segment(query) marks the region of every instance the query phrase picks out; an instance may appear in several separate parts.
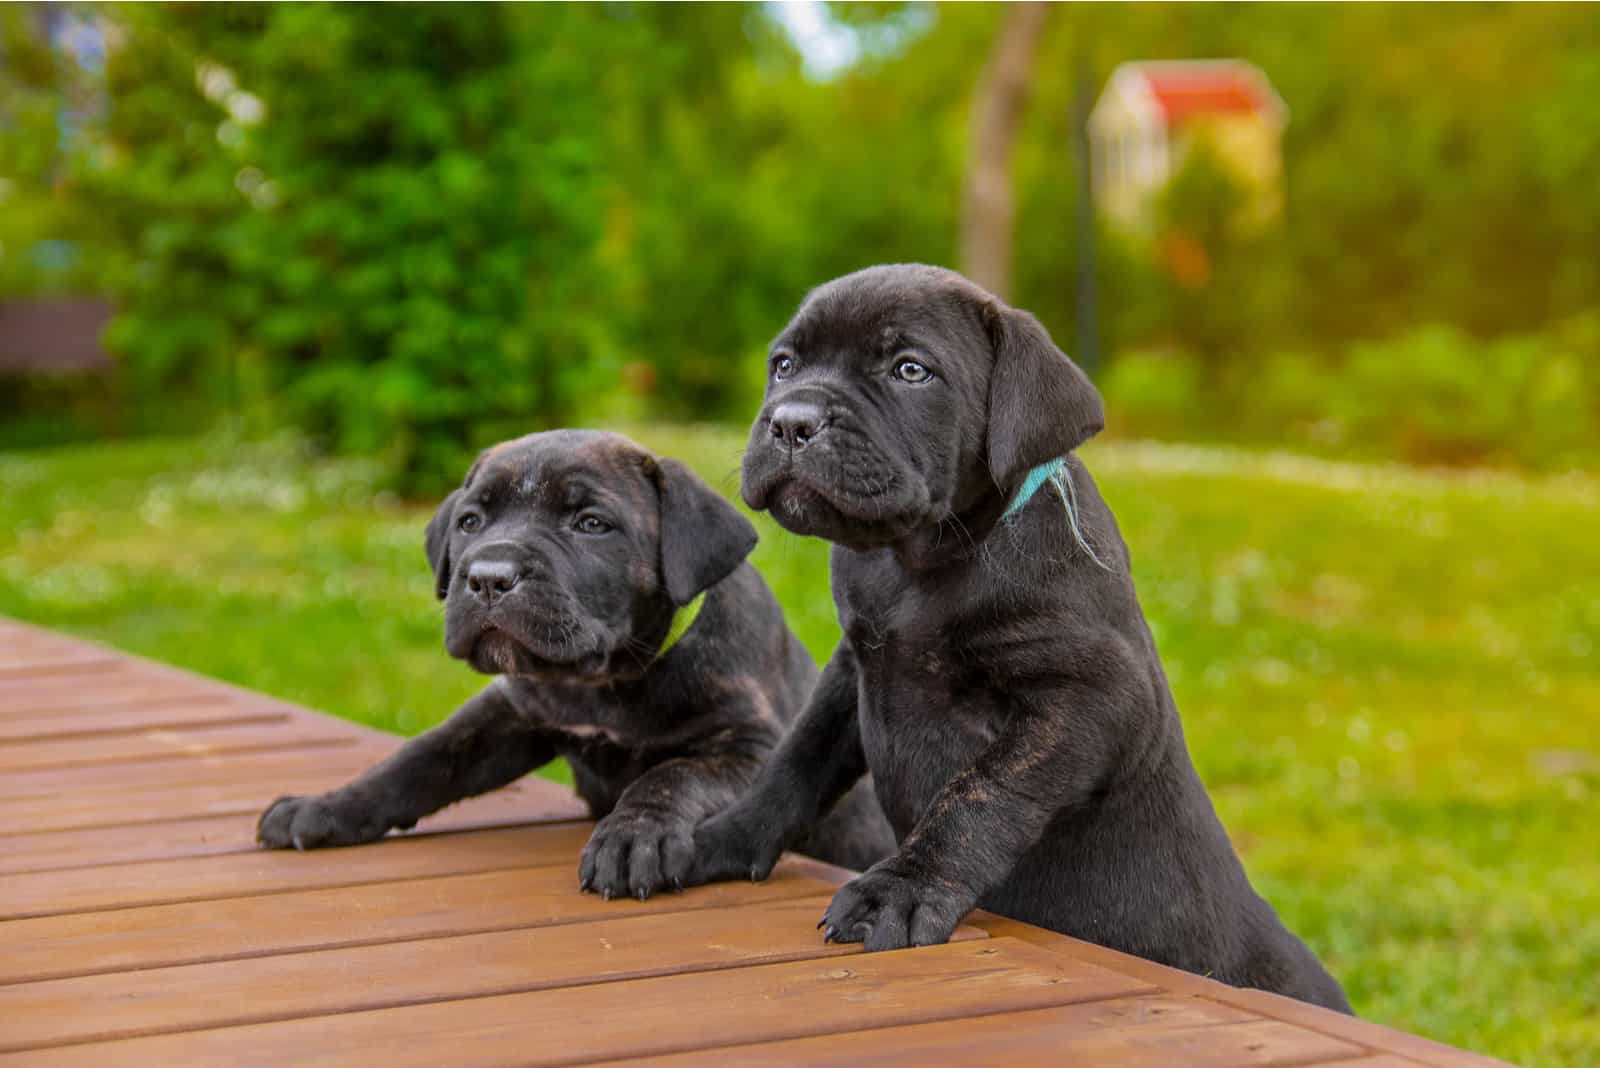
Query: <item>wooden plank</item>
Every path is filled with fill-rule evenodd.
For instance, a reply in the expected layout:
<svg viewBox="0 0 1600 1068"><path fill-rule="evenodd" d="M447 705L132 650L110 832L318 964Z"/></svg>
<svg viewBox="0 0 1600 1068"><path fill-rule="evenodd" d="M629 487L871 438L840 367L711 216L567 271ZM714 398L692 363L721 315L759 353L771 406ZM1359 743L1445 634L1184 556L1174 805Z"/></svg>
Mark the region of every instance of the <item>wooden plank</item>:
<svg viewBox="0 0 1600 1068"><path fill-rule="evenodd" d="M0 680L0 714L7 718L34 718L72 711L88 714L134 704L145 707L153 703L221 702L274 711L322 724L338 724L352 734L376 740L394 737L376 729L302 708L285 701L166 665L118 654L119 660L104 670L81 676L46 676L34 679Z"/></svg>
<svg viewBox="0 0 1600 1068"><path fill-rule="evenodd" d="M217 766L202 760L206 774L191 777L186 767L182 791L171 790L172 769L159 764L169 784L92 782L79 787L60 788L34 796L22 795L4 799L8 822L0 828L0 852L6 848L8 837L104 827L120 827L185 819L259 812L268 802L282 795L317 793L343 785L388 755L392 747L349 746L262 755L271 759L256 763L250 755L213 758ZM571 787L534 775L529 775L484 797L491 798L504 794L539 793L551 804L577 798ZM225 761L232 759L245 766L235 780L208 773L225 771ZM587 816L587 806L573 809L573 819ZM124 766L107 766L106 771L121 771ZM148 768L148 763L125 767Z"/></svg>
<svg viewBox="0 0 1600 1068"><path fill-rule="evenodd" d="M1282 996L1261 991L1226 988L1223 996L1231 1004L1262 1015L1346 1041L1359 1043L1438 1068L1507 1068L1507 1062L1484 1055L1451 1047L1417 1035L1410 1034L1369 1021L1334 1013Z"/></svg>
<svg viewBox="0 0 1600 1068"><path fill-rule="evenodd" d="M329 775L322 789L343 783L350 773L384 757L396 747L391 737L377 743L361 739L347 746L256 752L200 755L183 759L181 778L186 791L205 785L254 783L269 797L288 791L274 789L288 775L299 775L325 768ZM9 802L67 797L86 797L94 793L113 795L120 791L169 789L175 777L172 760L12 771L0 777L0 798ZM113 797L107 808L115 809L118 804Z"/></svg>
<svg viewBox="0 0 1600 1068"><path fill-rule="evenodd" d="M1258 1018L1175 1028L1164 1021L1151 1026L1136 1018L1142 1003L1163 1004L1157 999L1133 999L870 1030L718 1050L719 1059L744 1066L918 1066L941 1063L1003 1068L1070 1064L1115 1065L1119 1068L1154 1068L1181 1064L1185 1068L1230 1068L1235 1065L1270 1066L1336 1061L1361 1056L1362 1048L1277 1021ZM707 1051L649 1059L661 1067L706 1063ZM1096 1019L1116 1012L1130 1018L1120 1025L1106 1026Z"/></svg>
<svg viewBox="0 0 1600 1068"><path fill-rule="evenodd" d="M342 784L382 757L383 753L353 745L344 747L319 748L291 753L295 760L260 769L249 769L240 781L190 782L186 767L184 789L175 792L170 786L97 784L35 797L19 797L6 800L7 825L0 827L0 853L6 849L5 837L97 827L127 826L196 817L240 814L257 811L277 796L320 792ZM160 765L169 783L174 774L168 765Z"/></svg>
<svg viewBox="0 0 1600 1068"><path fill-rule="evenodd" d="M158 728L130 735L95 738L54 739L0 746L0 774L29 770L97 766L103 764L153 760L182 761L203 755L352 745L356 740L338 725L286 720L277 723L225 725L168 730ZM175 778L182 775L181 769L174 769Z"/></svg>
<svg viewBox="0 0 1600 1068"><path fill-rule="evenodd" d="M12 667L45 664L55 661L70 660L86 661L91 658L115 659L120 655L107 647L73 638L49 630L8 622L0 628L0 672Z"/></svg>
<svg viewBox="0 0 1600 1068"><path fill-rule="evenodd" d="M87 649L55 652L45 651L20 651L8 650L0 653L0 679L7 680L54 674L75 674L110 667L118 663L117 655L104 651Z"/></svg>
<svg viewBox="0 0 1600 1068"><path fill-rule="evenodd" d="M91 672L76 672L28 678L0 678L0 714L10 718L62 711L92 710L109 701L169 699L186 695L201 695L214 699L225 699L235 694L225 685L212 681L200 681L150 665L119 659Z"/></svg>
<svg viewBox="0 0 1600 1068"><path fill-rule="evenodd" d="M0 662L23 662L27 660L44 660L56 657L75 657L102 656L125 660L138 660L138 657L100 643L42 627L6 620L0 626Z"/></svg>
<svg viewBox="0 0 1600 1068"><path fill-rule="evenodd" d="M161 859L218 855L254 851L257 819L272 796L253 786L247 792L250 801L235 813L126 825L0 837L0 875ZM547 791L513 786L460 803L420 822L415 833L434 833L530 823L585 819L588 808L574 795L558 788ZM189 791L168 795L168 800L185 801Z"/></svg>
<svg viewBox="0 0 1600 1068"><path fill-rule="evenodd" d="M35 691L10 700L10 706L5 708L7 699L0 697L0 713L6 721L23 721L73 714L81 715L108 714L124 710L177 708L192 705L208 705L220 703L236 703L249 707L265 703L266 699L250 701L231 693L193 687L181 681L174 682L143 682L103 693L53 697Z"/></svg>
<svg viewBox="0 0 1600 1068"><path fill-rule="evenodd" d="M558 927L508 931L209 963L0 987L0 1018L9 1021L0 1036L0 1051L281 1020L440 1001L858 953L860 947L825 944L813 926L830 899L826 896L763 901L742 907L623 917ZM957 941L985 937L974 928L961 928ZM351 977L381 977L381 982L343 981Z"/></svg>
<svg viewBox="0 0 1600 1068"><path fill-rule="evenodd" d="M858 955L846 960L812 960L435 1003L108 1042L55 1047L13 1055L16 1064L149 1064L194 1063L328 1065L377 1062L391 1068L407 1065L556 1064L672 1052L1105 999L1148 991L1143 985L1097 967L1069 962L1015 940L954 943L901 952Z"/></svg>
<svg viewBox="0 0 1600 1068"><path fill-rule="evenodd" d="M1504 1068L1506 1062L1480 1054L1461 1050L1356 1017L1340 1014L1282 996L1261 991L1236 988L1014 920L979 911L968 916L965 922L988 931L992 937L1013 937L1070 958L1100 964L1175 993L1200 996L1327 1035L1340 1040L1392 1053L1437 1068Z"/></svg>
<svg viewBox="0 0 1600 1068"><path fill-rule="evenodd" d="M318 949L375 944L727 907L830 894L831 886L808 876L805 860L785 857L765 884L721 883L639 901L629 899L606 902L595 895L576 892L576 853L568 853L543 866L274 894L0 922L0 984L271 955ZM804 925L814 938L819 911Z"/></svg>
<svg viewBox="0 0 1600 1068"><path fill-rule="evenodd" d="M182 856L197 856L241 851L254 845L247 835L253 825L248 814L199 817L142 824L127 824L34 834L15 834L0 838L0 876L32 872Z"/></svg>
<svg viewBox="0 0 1600 1068"><path fill-rule="evenodd" d="M76 638L55 630L9 618L0 618L0 643L8 647L29 642L53 642L74 645L94 645L87 640Z"/></svg>
<svg viewBox="0 0 1600 1068"><path fill-rule="evenodd" d="M488 871L550 863L575 866L578 851L588 839L588 824L564 823L439 835L401 836L354 848L307 851L261 850L221 856L138 862L100 867L17 874L6 879L6 892L0 899L0 920L239 896Z"/></svg>
<svg viewBox="0 0 1600 1068"><path fill-rule="evenodd" d="M7 662L18 661L30 656L35 658L94 649L99 647L46 630L11 625L0 629L0 650Z"/></svg>
<svg viewBox="0 0 1600 1068"><path fill-rule="evenodd" d="M285 722L289 720L288 712L266 706L248 706L215 701L134 705L90 711L68 710L31 718L0 717L0 745L46 740L134 734L153 729L171 730L227 724Z"/></svg>

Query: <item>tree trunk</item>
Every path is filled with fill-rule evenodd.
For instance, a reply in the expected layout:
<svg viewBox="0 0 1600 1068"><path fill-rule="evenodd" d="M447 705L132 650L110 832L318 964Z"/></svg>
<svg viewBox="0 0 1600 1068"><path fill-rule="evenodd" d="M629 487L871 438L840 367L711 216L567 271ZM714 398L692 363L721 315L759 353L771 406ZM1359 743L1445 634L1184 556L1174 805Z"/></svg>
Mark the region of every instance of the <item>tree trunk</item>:
<svg viewBox="0 0 1600 1068"><path fill-rule="evenodd" d="M1011 288L1014 209L1010 170L1013 147L1033 75L1034 54L1049 14L1049 3L1026 2L1010 5L987 67L974 92L971 109L968 163L962 211L960 256L964 274L1005 300Z"/></svg>

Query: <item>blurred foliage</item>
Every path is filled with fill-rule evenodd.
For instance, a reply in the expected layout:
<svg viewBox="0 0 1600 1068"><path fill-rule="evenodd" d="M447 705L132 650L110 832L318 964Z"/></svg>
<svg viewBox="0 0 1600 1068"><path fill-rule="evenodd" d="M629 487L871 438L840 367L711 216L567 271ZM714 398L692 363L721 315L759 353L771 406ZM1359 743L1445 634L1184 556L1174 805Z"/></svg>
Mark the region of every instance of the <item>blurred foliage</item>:
<svg viewBox="0 0 1600 1068"><path fill-rule="evenodd" d="M1432 323L1384 340L1356 342L1332 356L1301 350L1273 351L1260 360L1209 362L1190 350L1148 350L1123 354L1102 381L1113 431L1172 440L1206 439L1256 444L1273 443L1313 453L1371 458L1391 457L1422 464L1496 464L1560 470L1593 464L1600 436L1600 315L1577 316L1538 334L1477 341L1458 327Z"/></svg>
<svg viewBox="0 0 1600 1068"><path fill-rule="evenodd" d="M1591 847L1600 782L1600 717L1580 713L1600 706L1600 590L1580 577L1600 574L1600 479L1585 474L1540 479L1487 471L1444 475L1189 446L1095 443L1084 454L1134 551L1134 574L1201 774L1256 886L1341 978L1363 1017L1531 1065L1592 1065L1600 1051L1600 856ZM243 447L208 438L0 453L0 613L60 627L391 730L414 733L440 720L484 680L448 657L421 543L429 508L381 492L382 466L369 459L320 460L282 437ZM754 562L780 598L789 622L819 660L840 636L826 581L827 544L785 533L762 514ZM728 429L639 426L633 436L686 462L733 497L743 434Z"/></svg>
<svg viewBox="0 0 1600 1068"><path fill-rule="evenodd" d="M0 5L0 298L12 294L92 285L97 281L70 252L72 244L90 235L92 218L74 194L74 171L86 150L86 141L76 133L71 119L88 89L90 78L49 47L43 34L43 13L28 4Z"/></svg>
<svg viewBox="0 0 1600 1068"><path fill-rule="evenodd" d="M435 487L469 450L513 427L624 417L744 418L760 385L759 351L810 285L874 261L953 262L971 90L1000 16L991 6L880 4L830 9L857 58L830 76L812 73L770 7L722 5L75 5L109 40L101 78L40 44L36 5L0 11L0 295L93 287L116 294L125 310L112 337L137 427L202 422L222 411L257 429L293 423L336 450L380 453L405 488ZM1168 401L1205 412L1215 381L1351 374L1333 391L1371 406L1365 414L1317 404L1308 422L1340 426L1353 452L1557 464L1600 456L1595 434L1554 447L1524 439L1544 429L1506 417L1500 395L1464 394L1471 429L1414 419L1403 449L1387 413L1405 409L1418 377L1533 391L1540 411L1570 410L1592 429L1594 393L1555 394L1587 374L1530 369L1563 356L1562 325L1600 304L1600 125L1600 21L1583 5L1194 5L1058 8L1047 32L1017 152L1017 303L1035 310L1061 341L1077 337L1072 115L1080 83L1099 87L1118 61L1237 55L1261 65L1287 102L1284 217L1276 227L1236 227L1224 170L1197 153L1163 196L1156 234L1099 234L1100 325L1111 363L1158 350L1193 391ZM1268 441L1295 439L1269 408L1243 413ZM1129 432L1164 432L1138 408L1120 421ZM1213 419L1192 418L1193 433L1217 433ZM38 249L73 252L63 267Z"/></svg>
<svg viewBox="0 0 1600 1068"><path fill-rule="evenodd" d="M458 10L421 4L382 9L308 6L200 5L137 8L120 15L129 37L113 56L109 84L116 107L107 132L122 164L97 177L91 192L109 217L137 222L124 238L133 255L121 287L127 309L111 337L151 390L198 385L209 396L221 390L253 417L284 418L343 451L380 454L407 480L435 481L456 470L474 426L492 436L531 417L560 421L606 368L605 299L595 253L602 227L594 145L581 132L596 127L602 103L583 50L545 48L548 37L603 30L600 17L582 8L552 8L535 20L515 6Z"/></svg>

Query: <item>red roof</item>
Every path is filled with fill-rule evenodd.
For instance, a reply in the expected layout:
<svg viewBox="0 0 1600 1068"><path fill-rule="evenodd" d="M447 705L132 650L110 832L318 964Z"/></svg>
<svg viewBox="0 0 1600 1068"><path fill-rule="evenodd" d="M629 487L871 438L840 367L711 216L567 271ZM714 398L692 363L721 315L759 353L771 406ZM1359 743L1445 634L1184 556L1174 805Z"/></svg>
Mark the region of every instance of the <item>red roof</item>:
<svg viewBox="0 0 1600 1068"><path fill-rule="evenodd" d="M1140 72L1161 109L1168 126L1176 126L1195 116L1225 113L1253 113L1268 110L1271 106L1266 89L1249 69L1225 64L1198 64L1191 66L1144 67Z"/></svg>

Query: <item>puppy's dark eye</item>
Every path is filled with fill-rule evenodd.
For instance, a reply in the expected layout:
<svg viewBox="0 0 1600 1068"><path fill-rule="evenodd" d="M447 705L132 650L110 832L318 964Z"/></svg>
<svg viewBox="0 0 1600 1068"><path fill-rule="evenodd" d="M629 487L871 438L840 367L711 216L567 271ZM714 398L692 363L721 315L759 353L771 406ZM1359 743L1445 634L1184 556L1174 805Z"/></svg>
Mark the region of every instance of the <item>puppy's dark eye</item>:
<svg viewBox="0 0 1600 1068"><path fill-rule="evenodd" d="M577 518L574 524L575 529L586 534L605 534L614 528L603 519L593 513L585 513Z"/></svg>
<svg viewBox="0 0 1600 1068"><path fill-rule="evenodd" d="M896 361L892 371L892 376L903 382L911 384L920 384L931 380L934 376L932 371L918 360L910 358L901 358Z"/></svg>
<svg viewBox="0 0 1600 1068"><path fill-rule="evenodd" d="M472 534L478 531L482 526L482 518L478 515L471 512L460 517L457 522L458 529L464 533Z"/></svg>
<svg viewBox="0 0 1600 1068"><path fill-rule="evenodd" d="M779 353L772 358L771 367L772 376L776 379L781 380L789 378L795 371L797 366L796 361L792 355L787 353Z"/></svg>

